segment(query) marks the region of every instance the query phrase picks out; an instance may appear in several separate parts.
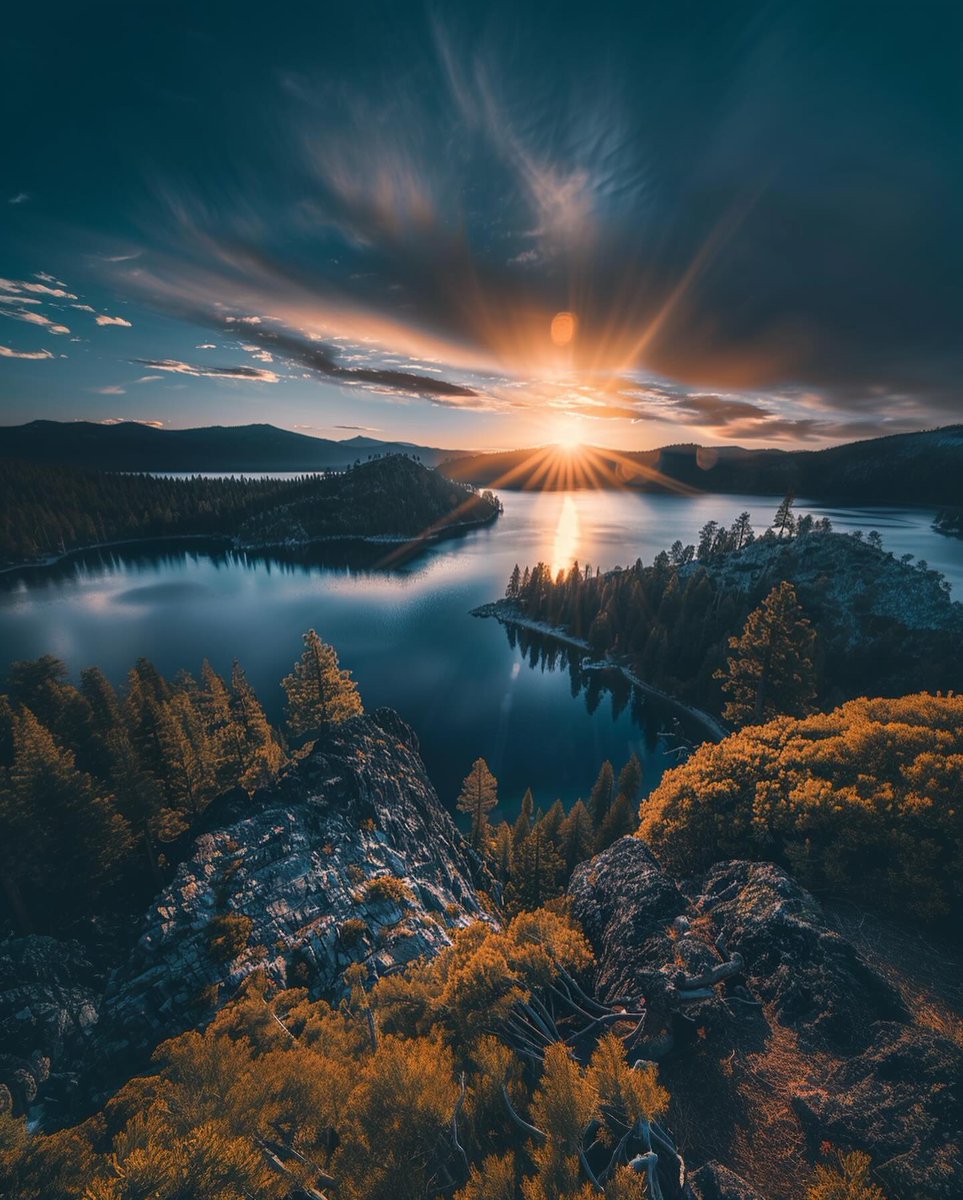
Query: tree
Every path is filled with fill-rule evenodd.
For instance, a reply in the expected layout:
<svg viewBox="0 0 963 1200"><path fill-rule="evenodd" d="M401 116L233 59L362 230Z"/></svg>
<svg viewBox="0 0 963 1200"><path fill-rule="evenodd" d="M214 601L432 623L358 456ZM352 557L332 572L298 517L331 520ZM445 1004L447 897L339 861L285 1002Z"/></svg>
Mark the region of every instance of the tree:
<svg viewBox="0 0 963 1200"><path fill-rule="evenodd" d="M817 1165L813 1183L807 1193L807 1200L886 1200L883 1191L873 1183L870 1175L871 1161L869 1156L859 1151L848 1153L835 1151L833 1165Z"/></svg>
<svg viewBox="0 0 963 1200"><path fill-rule="evenodd" d="M513 850L511 830L506 821L498 823L490 848L489 855L491 868L496 877L504 883L511 877L513 861Z"/></svg>
<svg viewBox="0 0 963 1200"><path fill-rule="evenodd" d="M474 849L479 850L483 847L487 828L487 813L497 805L497 782L484 759L480 757L475 761L469 774L465 777L457 803L458 810L469 814L471 821L471 843Z"/></svg>
<svg viewBox="0 0 963 1200"><path fill-rule="evenodd" d="M513 845L517 847L531 832L534 806L534 799L532 791L529 787L524 793L521 803L519 815L515 822L512 832Z"/></svg>
<svg viewBox="0 0 963 1200"><path fill-rule="evenodd" d="M751 518L748 511L743 511L736 519L730 529L730 537L733 550L740 550L753 541L755 536L751 523Z"/></svg>
<svg viewBox="0 0 963 1200"><path fill-rule="evenodd" d="M360 696L349 671L340 668L335 649L322 641L315 630L311 629L303 637L305 648L292 673L282 681L288 704L288 726L295 737L323 733L331 727L363 712Z"/></svg>
<svg viewBox="0 0 963 1200"><path fill-rule="evenodd" d="M618 776L617 787L617 794L626 796L632 805L637 802L643 779L643 767L637 754L633 752Z"/></svg>
<svg viewBox="0 0 963 1200"><path fill-rule="evenodd" d="M262 705L239 663L235 660L232 670L231 689L232 734L235 738L235 749L240 769L238 782L252 793L258 787L271 782L275 778L285 759L285 754L264 712Z"/></svg>
<svg viewBox="0 0 963 1200"><path fill-rule="evenodd" d="M791 491L785 497L778 508L773 521L773 527L776 531L779 538L785 537L792 538L796 530L796 519L793 509L795 497Z"/></svg>
<svg viewBox="0 0 963 1200"><path fill-rule="evenodd" d="M595 833L589 811L582 800L578 798L559 830L559 847L566 873L569 877L578 864L592 856L595 844Z"/></svg>
<svg viewBox="0 0 963 1200"><path fill-rule="evenodd" d="M515 848L513 871L506 893L506 906L511 913L537 909L548 900L558 896L560 892L559 882L563 869L563 863L556 849L540 825L536 823L530 834Z"/></svg>
<svg viewBox="0 0 963 1200"><path fill-rule="evenodd" d="M516 563L511 573L506 590L506 597L510 599L518 599L521 591L521 572L518 564Z"/></svg>
<svg viewBox="0 0 963 1200"><path fill-rule="evenodd" d="M815 694L815 672L813 660L814 632L798 601L794 587L785 580L772 590L760 606L749 615L742 636L729 640L730 654L726 668L716 673L728 698L724 713L726 719L738 724L762 722L780 714L802 716L812 711Z"/></svg>
<svg viewBox="0 0 963 1200"><path fill-rule="evenodd" d="M592 788L588 804L588 809L596 830L600 829L612 802L615 784L614 777L614 770L610 761L606 760L601 767L595 783Z"/></svg>
<svg viewBox="0 0 963 1200"><path fill-rule="evenodd" d="M636 808L629 800L626 794L620 792L606 815L599 830L595 848L597 853L603 851L620 838L634 832L637 826Z"/></svg>

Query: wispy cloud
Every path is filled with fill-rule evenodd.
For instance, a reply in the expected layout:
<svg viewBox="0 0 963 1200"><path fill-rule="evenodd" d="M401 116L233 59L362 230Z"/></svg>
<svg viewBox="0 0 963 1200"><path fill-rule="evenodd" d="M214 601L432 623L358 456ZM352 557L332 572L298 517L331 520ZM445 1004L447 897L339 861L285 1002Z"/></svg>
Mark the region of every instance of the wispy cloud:
<svg viewBox="0 0 963 1200"><path fill-rule="evenodd" d="M0 344L0 357L27 360L45 360L54 358L54 355L49 350L29 351L20 351Z"/></svg>
<svg viewBox="0 0 963 1200"><path fill-rule="evenodd" d="M131 322L121 317L115 317L102 314L96 316L96 324L99 326L116 326L128 328L132 327Z"/></svg>
<svg viewBox="0 0 963 1200"><path fill-rule="evenodd" d="M194 377L253 382L276 383L281 379L276 373L264 369L241 366L227 366L221 367L196 365L173 359L158 360L144 359L134 359L135 363L155 370Z"/></svg>
<svg viewBox="0 0 963 1200"><path fill-rule="evenodd" d="M23 204L31 199L30 194L24 191L21 191L8 198L8 203L12 205L19 205Z"/></svg>
<svg viewBox="0 0 963 1200"><path fill-rule="evenodd" d="M50 319L42 313L33 310L0 308L0 315L41 327L53 334L61 335L70 333L69 327Z"/></svg>
<svg viewBox="0 0 963 1200"><path fill-rule="evenodd" d="M116 385L98 387L87 389L95 394L106 395L122 395L126 394L126 389Z"/></svg>

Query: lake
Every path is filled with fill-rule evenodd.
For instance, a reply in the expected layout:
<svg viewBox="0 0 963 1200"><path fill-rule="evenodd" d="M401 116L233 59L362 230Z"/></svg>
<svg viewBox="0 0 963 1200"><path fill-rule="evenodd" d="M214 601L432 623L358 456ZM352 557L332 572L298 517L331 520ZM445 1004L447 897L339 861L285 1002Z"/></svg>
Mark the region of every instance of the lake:
<svg viewBox="0 0 963 1200"><path fill-rule="evenodd" d="M602 760L611 758L617 770L633 750L643 759L647 790L700 731L663 704L633 694L620 678L579 673L578 657L526 658L497 622L471 617L470 609L502 595L512 566L546 560L556 569L576 559L606 568L652 558L676 539L694 542L700 527L711 518L727 524L744 508L754 515L757 532L765 527L778 501L755 497L721 496L678 497L584 491L569 493L504 493L505 513L494 525L430 547L414 560L399 564L384 545L348 555L333 550L328 563L282 564L238 554L206 553L197 545L94 554L47 569L0 576L0 672L13 660L53 653L67 662L72 675L96 663L118 684L137 657L148 656L168 676L183 667L196 672L205 656L224 673L235 656L241 661L273 720L281 720L283 696L278 683L300 652L300 633L314 626L355 675L367 707L393 706L416 728L431 778L445 804L453 804L462 779L477 756L485 756L499 781L504 813L511 815L527 785L542 806L587 795ZM894 554L912 553L946 574L958 598L963 592L963 541L936 534L930 510L824 507L800 503L799 510L829 516L837 529L878 529Z"/></svg>

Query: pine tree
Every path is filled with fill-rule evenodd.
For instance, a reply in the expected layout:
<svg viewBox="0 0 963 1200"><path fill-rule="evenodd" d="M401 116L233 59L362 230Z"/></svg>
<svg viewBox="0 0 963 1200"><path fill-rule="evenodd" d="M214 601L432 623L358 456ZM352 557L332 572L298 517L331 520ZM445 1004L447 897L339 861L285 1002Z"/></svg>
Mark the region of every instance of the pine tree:
<svg viewBox="0 0 963 1200"><path fill-rule="evenodd" d="M752 542L755 536L752 528L750 515L748 511L743 511L734 521L730 531L732 548L736 550L740 550Z"/></svg>
<svg viewBox="0 0 963 1200"><path fill-rule="evenodd" d="M510 599L518 599L521 591L521 572L518 564L516 563L511 573L506 590L506 597Z"/></svg>
<svg viewBox="0 0 963 1200"><path fill-rule="evenodd" d="M497 782L484 759L480 757L475 761L469 774L465 777L457 803L458 810L469 814L471 821L471 845L477 850L481 850L485 843L487 830L487 813L497 805Z"/></svg>
<svg viewBox="0 0 963 1200"><path fill-rule="evenodd" d="M629 802L627 795L620 793L617 797L606 815L598 834L595 848L597 853L603 851L620 838L634 832L638 824L635 806Z"/></svg>
<svg viewBox="0 0 963 1200"><path fill-rule="evenodd" d="M315 630L311 629L303 637L305 648L292 673L282 681L288 702L288 726L295 737L326 732L329 728L363 712L358 690L348 671L340 668L336 651L321 640Z"/></svg>
<svg viewBox="0 0 963 1200"><path fill-rule="evenodd" d="M241 765L238 782L249 791L271 782L276 776L284 762L285 754L265 714L262 706L239 663L235 661L232 669L231 692L232 732L235 739L235 752Z"/></svg>
<svg viewBox="0 0 963 1200"><path fill-rule="evenodd" d="M511 830L506 821L498 823L490 848L490 857L493 873L503 884L511 878L513 863L513 848Z"/></svg>
<svg viewBox="0 0 963 1200"><path fill-rule="evenodd" d="M725 718L734 723L761 723L777 715L803 716L812 711L815 694L815 671L813 661L814 632L799 603L793 585L784 581L772 590L760 606L749 615L742 635L729 641L731 653L726 668L716 673L716 678L723 679L723 690L729 699L724 710Z"/></svg>
<svg viewBox="0 0 963 1200"><path fill-rule="evenodd" d="M626 796L632 806L637 802L643 779L643 770L641 762L634 751L620 772L617 783L617 794Z"/></svg>
<svg viewBox="0 0 963 1200"><path fill-rule="evenodd" d="M534 806L534 797L530 788L525 791L521 803L519 815L514 824L512 832L513 845L517 847L531 832Z"/></svg>
<svg viewBox="0 0 963 1200"><path fill-rule="evenodd" d="M529 835L516 847L512 876L506 891L506 907L510 913L537 909L547 901L560 894L560 880L564 867L558 852L539 824L535 825Z"/></svg>
<svg viewBox="0 0 963 1200"><path fill-rule="evenodd" d="M796 530L796 519L793 509L795 497L790 491L780 504L775 515L772 526L776 531L779 538L785 537L792 538Z"/></svg>
<svg viewBox="0 0 963 1200"><path fill-rule="evenodd" d="M560 828L566 817L565 810L560 799L557 799L545 815L541 819L540 823L547 836L557 845Z"/></svg>
<svg viewBox="0 0 963 1200"><path fill-rule="evenodd" d="M569 877L578 864L592 856L595 843L595 833L589 812L582 800L578 798L559 830L559 847L566 874Z"/></svg>
<svg viewBox="0 0 963 1200"><path fill-rule="evenodd" d="M592 788L588 804L589 812L592 818L594 828L599 831L612 802L615 784L613 767L610 761L606 760L602 765L595 783Z"/></svg>

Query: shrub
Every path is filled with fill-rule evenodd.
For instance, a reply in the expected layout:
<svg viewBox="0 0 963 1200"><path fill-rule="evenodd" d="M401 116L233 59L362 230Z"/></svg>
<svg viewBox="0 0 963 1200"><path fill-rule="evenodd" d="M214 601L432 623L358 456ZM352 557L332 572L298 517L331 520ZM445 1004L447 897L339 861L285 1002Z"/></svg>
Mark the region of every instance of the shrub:
<svg viewBox="0 0 963 1200"><path fill-rule="evenodd" d="M764 858L782 863L810 886L937 922L951 916L963 899L963 807L960 803L960 781L963 776L963 697L919 694L896 699L854 700L829 713L799 719L783 718L739 731L717 745L703 745L686 763L668 773L642 806L639 834L670 870L689 874L731 857Z"/></svg>
<svg viewBox="0 0 963 1200"><path fill-rule="evenodd" d="M351 947L360 943L369 931L367 923L359 918L349 918L341 924L339 931L340 940L345 947Z"/></svg>
<svg viewBox="0 0 963 1200"><path fill-rule="evenodd" d="M386 875L372 878L365 884L364 893L366 900L373 902L389 901L399 904L412 903L414 896L411 887L402 879L396 876Z"/></svg>
<svg viewBox="0 0 963 1200"><path fill-rule="evenodd" d="M210 923L208 934L208 950L213 962L221 964L229 962L238 957L247 946L249 936L253 926L253 919L241 913L230 912L216 916Z"/></svg>

